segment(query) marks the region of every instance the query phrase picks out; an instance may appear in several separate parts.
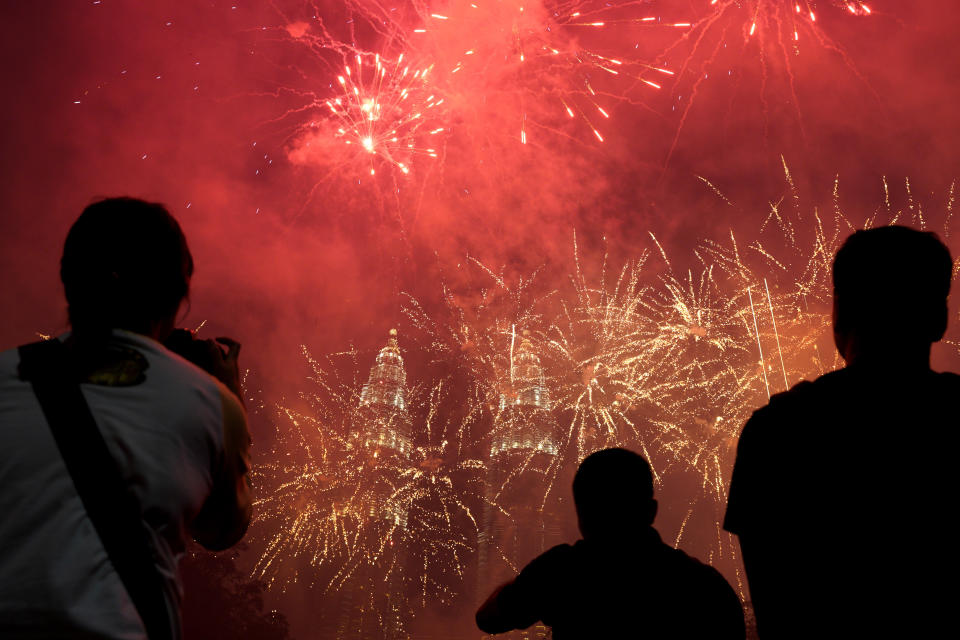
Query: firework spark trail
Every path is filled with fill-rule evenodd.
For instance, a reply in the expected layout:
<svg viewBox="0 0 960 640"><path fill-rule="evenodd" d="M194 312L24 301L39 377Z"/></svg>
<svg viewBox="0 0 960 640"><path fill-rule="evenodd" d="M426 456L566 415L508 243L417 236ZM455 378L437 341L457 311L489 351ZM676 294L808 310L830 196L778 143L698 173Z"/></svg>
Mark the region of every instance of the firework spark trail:
<svg viewBox="0 0 960 640"><path fill-rule="evenodd" d="M784 364L780 339L779 332L776 325L776 317L774 311L768 283L766 278L764 278L764 284L770 313L771 321L776 339L777 349L780 360L784 381L784 385L785 389L789 389L790 385L787 378L786 368Z"/></svg>
<svg viewBox="0 0 960 640"><path fill-rule="evenodd" d="M689 492L676 538L679 543L692 522L707 518L719 527L738 430L765 396L785 390L793 382L838 367L838 356L824 357L817 345L831 334L831 262L844 236L855 227L841 207L839 181L835 179L831 214L804 210L799 190L784 162L785 195L773 205L749 242L732 232L724 243L705 238L692 252L702 268L679 272L654 234L650 248L618 268L611 268L606 255L596 264L584 264L575 238L569 285L548 289L536 272L520 279L468 257L456 287L443 282L440 310L430 310L408 294L401 308L421 358L456 364L455 373L467 377L465 397L451 398L447 379L409 389L410 403L419 407L414 427L420 443L405 455L382 454L363 441L364 425L356 414L362 369L355 351L343 352L354 378L341 380L332 372L345 367L308 358L317 392L304 398L310 410L281 407L284 437L276 456L257 473L273 491L260 500L257 528L269 531L256 571L276 585L310 576L331 589L346 588L371 570L416 588L416 597L403 606L422 609L431 598L448 604L463 587L466 566L477 548L473 540L485 521L476 506L509 520L521 532L531 511L547 512L557 479L593 449L621 445L641 451L651 462L658 484L668 485L684 474L696 478L698 489ZM900 221L931 226L937 211L905 180L903 204L896 207L885 179L883 203L859 226L866 227ZM510 410L530 391L516 368L535 361L541 370L539 385L550 394L549 402ZM523 506L510 505L507 496L521 477L536 476L535 495ZM707 556L714 559L735 557L733 541L719 529ZM944 233L949 236L954 196L952 186L945 203ZM725 208L733 205L716 185L704 180ZM502 561L516 570L515 554L499 548ZM762 285L767 311L752 296ZM533 435L523 432L533 421L545 427ZM513 447L509 457L496 448L497 441ZM461 406L455 417L447 405L452 400ZM415 563L400 562L401 554L413 555Z"/></svg>
<svg viewBox="0 0 960 640"><path fill-rule="evenodd" d="M688 69L692 64L696 54L699 54L701 46L706 38L708 33L718 19L720 14L715 17L707 19L701 23L695 23L692 30L679 39L677 43L665 51L661 58L668 57L679 46L686 43L692 38L692 53L684 58L676 74L678 83L685 77ZM685 105L681 111L676 130L664 162L664 166L668 166L676 149L690 113L693 107L702 84L707 81L708 75L704 73L697 73ZM702 66L708 68L712 66L723 47L726 39L727 28L724 27L712 50L705 57Z"/></svg>
<svg viewBox="0 0 960 640"><path fill-rule="evenodd" d="M664 164L669 165L701 88L710 75L721 51L731 45L730 34L739 31L742 36L739 58L744 59L748 47L755 47L759 57L761 78L760 97L766 132L769 122L767 103L768 83L771 76L770 60L781 61L796 121L804 138L803 115L792 58L800 54L802 35L808 35L817 46L838 56L843 64L872 94L879 104L879 97L859 71L845 50L818 26L817 3L810 0L711 0L707 15L694 22L686 33L660 55L658 61L681 55L681 61L677 67L674 94L684 89L684 78L692 77L689 93L680 112L677 126ZM850 16L870 16L873 12L865 2L834 0L825 4Z"/></svg>
<svg viewBox="0 0 960 640"><path fill-rule="evenodd" d="M770 387L766 372L767 368L764 359L760 335L753 303L751 286L747 290L754 327L761 367L763 372L765 386L768 399L770 398Z"/></svg>
<svg viewBox="0 0 960 640"><path fill-rule="evenodd" d="M363 56L357 54L355 66L345 65L344 74L337 77L345 92L344 96L324 101L341 125L336 131L346 144L358 145L371 156L378 156L404 173L409 173L410 161L403 158L417 154L424 154L433 158L438 157L435 149L418 146L418 135L426 122L425 113L442 105L444 100L432 93L426 79L433 66L411 70L409 66L403 66L403 53L392 64L382 60L379 54L374 54L372 66L372 78L365 82L363 78L364 69ZM427 125L427 135L435 135L444 131L444 127ZM375 168L371 166L370 173L375 175Z"/></svg>
<svg viewBox="0 0 960 640"><path fill-rule="evenodd" d="M590 1L450 0L433 3L413 1L410 10L398 11L381 3L350 0L343 7L349 18L339 33L322 21L295 21L277 8L286 26L276 31L280 39L306 49L320 73L300 68L299 74L316 85L300 89L279 87L274 96L297 95L302 101L269 121L287 127L288 156L296 164L330 167L328 174L340 174L334 168L354 168L344 175L355 182L361 173L375 175L382 166L408 176L417 158L442 158L451 128L467 129L468 135L518 140L523 144L545 138L533 134L530 127L581 143L575 127L564 125L565 119L583 122L596 141L604 142L606 124L618 103L642 104L626 96L623 80L631 79L654 91L675 73L664 66L635 59L636 50L601 52L580 44L584 33L632 27L687 28L689 23L665 23L656 16L634 15L644 4L628 1L599 5ZM358 38L359 32L375 33L375 38ZM317 9L304 5L312 16Z"/></svg>
<svg viewBox="0 0 960 640"><path fill-rule="evenodd" d="M321 585L326 591L357 588L361 582L371 580L392 584L394 590L403 591L400 585L414 584L422 606L435 601L447 603L458 593L467 556L475 550L470 530L478 527L470 505L485 499L477 483L483 476L484 462L463 456L470 426L478 412L469 410L456 422L442 406L448 397L443 381L425 391L420 387L407 388L415 429L422 444L406 454L378 445L370 439L371 430L384 428L370 421L384 418L359 410L362 374L355 349L319 361L303 349L316 390L302 396L309 409L299 410L283 405L277 406L279 440L274 454L256 470L257 483L270 489L257 502L252 541L263 549L252 573L283 589L296 582ZM406 567L412 558L424 571L412 574ZM353 372L352 379L343 379L336 374L345 367Z"/></svg>
<svg viewBox="0 0 960 640"><path fill-rule="evenodd" d="M731 233L729 246L708 240L703 242L700 249L727 277L726 287L731 291L731 304L739 309L734 314L742 319L754 344L753 354L777 351L786 390L790 379L802 377L801 372L791 371L787 363L794 361L799 353L809 351L829 323L830 265L842 228L838 223L829 238L818 214L814 213L814 233L809 245L801 245L795 232L796 228L788 218L779 218L780 241L786 240L787 254L779 256L758 240L748 245L751 254L760 260L752 265L741 253L735 236ZM761 287L766 292L770 322L762 324L754 305L752 291ZM771 386L767 375L777 370L760 355L765 389ZM781 284L779 293L770 291L770 278Z"/></svg>
<svg viewBox="0 0 960 640"><path fill-rule="evenodd" d="M407 31L390 10L375 2L346 3L343 8L347 19L342 23L317 19L318 8L306 2L293 16L276 5L272 6L284 24L271 31L273 37L301 54L294 68L301 81L279 86L272 97L293 97L296 103L263 124L281 128L288 157L294 165L312 166L325 169L311 191L316 192L336 179L357 185L362 177L385 174L395 188L411 183L397 180L409 175L417 167L442 156L448 121L445 100L432 81L432 62L408 48Z"/></svg>
<svg viewBox="0 0 960 640"><path fill-rule="evenodd" d="M419 66L406 61L403 52L391 61L377 53L355 53L345 60L336 77L337 92L326 98L319 93L308 95L309 103L296 111L314 113L311 119L297 124L291 137L291 160L305 164L316 158L317 162L327 160L316 155L326 153L338 142L349 152L336 154L344 164L365 166L370 175L376 175L377 166L386 165L408 175L417 157L437 158L440 134L445 132L443 106L445 101L430 81L431 65ZM317 110L329 112L330 124L319 114ZM277 119L283 120L289 113Z"/></svg>
<svg viewBox="0 0 960 640"><path fill-rule="evenodd" d="M662 80L674 75L666 67L614 54L601 53L581 46L579 37L587 32L638 26L684 28L690 25L685 23L664 24L656 15L623 15L641 4L629 2L599 4L582 1L545 2L539 1L452 0L422 8L423 26L414 30L423 37L422 48L430 48L448 71L447 91L461 96L460 101L476 106L478 93L486 101L496 94L516 103L518 108L513 131L507 134L525 145L531 140L528 125L566 137L570 137L548 113L583 122L598 142L604 142L601 124L610 118L613 105L626 100L623 93L616 93L604 87L610 84L607 80L632 79L654 90L662 88ZM531 104L545 102L551 105L544 115L531 111Z"/></svg>
<svg viewBox="0 0 960 640"><path fill-rule="evenodd" d="M799 25L808 19L810 24L816 23L817 19L815 9L817 4L810 0L753 0L749 2L740 2L736 4L746 5L749 28L747 35L752 37L757 33L758 25L769 26L773 25L781 30L789 24L795 41L799 41ZM838 7L844 7L853 15L870 15L873 11L862 1L834 0L831 4ZM723 9L737 0L711 0L711 5Z"/></svg>
<svg viewBox="0 0 960 640"><path fill-rule="evenodd" d="M256 502L257 517L252 526L255 540L260 534L266 538L265 549L254 568L255 576L268 577L270 585L279 579L286 585L299 580L298 558L303 556L309 566L316 569L349 560L364 519L353 505L358 496L353 488L356 477L343 471L357 469L355 465L341 465L341 461L350 447L335 427L342 418L336 414L359 398L350 384L331 377L304 348L304 354L313 372L312 380L325 391L306 398L311 406L306 413L282 406L278 407L277 416L287 428L278 428L277 452L256 469L256 483L272 488ZM307 584L313 582L317 576L307 576ZM281 564L294 565L293 571Z"/></svg>

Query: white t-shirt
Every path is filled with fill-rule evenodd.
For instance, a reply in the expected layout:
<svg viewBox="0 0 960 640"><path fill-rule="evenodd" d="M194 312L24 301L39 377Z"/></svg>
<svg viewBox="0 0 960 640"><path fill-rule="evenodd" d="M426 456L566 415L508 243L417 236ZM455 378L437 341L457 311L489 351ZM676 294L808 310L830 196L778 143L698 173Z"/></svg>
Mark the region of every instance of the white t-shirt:
<svg viewBox="0 0 960 640"><path fill-rule="evenodd" d="M18 378L19 353L15 349L0 353L0 637L48 637L145 639L145 629L83 506L30 384ZM188 526L203 505L224 462L224 429L246 427L245 416L237 398L214 378L146 336L118 330L112 335L116 345L140 353L147 363L142 382L127 387L84 383L80 387L109 449L142 507L144 524L153 543L158 570L163 577L171 625L178 636L181 592L176 567L189 535Z"/></svg>

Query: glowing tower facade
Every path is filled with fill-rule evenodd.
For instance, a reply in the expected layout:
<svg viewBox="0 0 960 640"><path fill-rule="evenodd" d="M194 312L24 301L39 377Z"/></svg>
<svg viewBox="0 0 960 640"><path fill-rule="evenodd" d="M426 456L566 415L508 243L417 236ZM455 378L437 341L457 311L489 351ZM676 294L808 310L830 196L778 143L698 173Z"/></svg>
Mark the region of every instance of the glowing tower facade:
<svg viewBox="0 0 960 640"><path fill-rule="evenodd" d="M539 355L529 336L525 331L519 346L512 355L509 380L500 396L491 436L486 484L486 495L478 541L478 592L485 594L498 584L514 575L510 565L520 568L549 546L560 542L559 523L553 497L547 494L551 485L549 475L559 449L558 429L551 411L550 396ZM511 636L527 638L541 637L544 630L535 627Z"/></svg>
<svg viewBox="0 0 960 640"><path fill-rule="evenodd" d="M391 497L395 473L411 464L412 444L412 422L406 403L406 374L395 329L391 329L386 345L378 352L367 381L361 388L352 440L367 453L359 493L366 495L369 521L367 534L376 536L394 527L406 528L408 521L407 509ZM339 590L337 638L391 640L404 638L407 611L404 606L402 571L389 571L377 562L363 563L353 573L349 584Z"/></svg>
<svg viewBox="0 0 960 640"><path fill-rule="evenodd" d="M387 343L379 352L370 373L368 381L363 385L360 396L360 408L371 428L366 434L367 444L391 449L400 454L408 454L412 451L411 428L405 398L406 375L403 360L398 346L396 329L391 329Z"/></svg>
<svg viewBox="0 0 960 640"><path fill-rule="evenodd" d="M492 458L512 450L539 450L551 454L556 454L557 448L551 429L544 429L544 421L540 418L550 410L549 394L540 360L529 337L529 332L525 332L520 345L512 358L510 370L510 384L507 392L500 395L497 419L491 442L490 454Z"/></svg>

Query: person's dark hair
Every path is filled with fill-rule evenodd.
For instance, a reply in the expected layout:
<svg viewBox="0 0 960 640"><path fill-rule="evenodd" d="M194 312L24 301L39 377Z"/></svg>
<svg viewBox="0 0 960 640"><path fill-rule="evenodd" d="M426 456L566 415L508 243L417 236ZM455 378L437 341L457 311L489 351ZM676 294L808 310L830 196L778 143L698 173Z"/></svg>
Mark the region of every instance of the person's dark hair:
<svg viewBox="0 0 960 640"><path fill-rule="evenodd" d="M610 448L593 453L582 461L573 479L573 493L576 510L582 527L587 527L594 531L608 531L618 529L630 529L651 524L652 518L649 506L653 500L653 477L651 468L647 461L637 453L621 448Z"/></svg>
<svg viewBox="0 0 960 640"><path fill-rule="evenodd" d="M184 235L178 223L163 205L132 198L122 197L101 200L86 207L69 231L64 246L60 272L68 305L69 321L77 341L99 341L117 327L148 334L154 324L172 316L189 293L189 283L193 270L193 260Z"/></svg>
<svg viewBox="0 0 960 640"><path fill-rule="evenodd" d="M833 266L834 295L837 307L837 330L857 334L869 340L879 339L893 343L915 338L922 342L934 342L940 339L945 328L946 302L952 279L953 262L949 250L935 233L915 230L904 226L893 225L858 231L848 237L836 255Z"/></svg>

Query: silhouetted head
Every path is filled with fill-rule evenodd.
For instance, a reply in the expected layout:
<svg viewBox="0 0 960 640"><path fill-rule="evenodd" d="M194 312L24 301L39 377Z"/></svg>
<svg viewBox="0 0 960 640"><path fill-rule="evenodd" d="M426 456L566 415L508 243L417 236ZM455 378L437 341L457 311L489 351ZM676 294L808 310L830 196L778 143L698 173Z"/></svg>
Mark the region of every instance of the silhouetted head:
<svg viewBox="0 0 960 640"><path fill-rule="evenodd" d="M87 207L70 229L65 242L60 272L67 300L69 320L77 341L95 340L108 334L111 329L125 329L162 339L172 329L179 307L188 294L193 262L185 237L179 225L163 205L130 198L111 198L94 203Z"/></svg>
<svg viewBox="0 0 960 640"><path fill-rule="evenodd" d="M891 356L895 359L918 357L924 353L929 362L929 346L942 338L946 329L948 315L947 304L953 265L949 250L934 233L917 231L903 226L888 226L854 232L837 253L833 267L834 303L834 334L838 349L848 363L855 359Z"/></svg>
<svg viewBox="0 0 960 640"><path fill-rule="evenodd" d="M653 478L650 466L642 456L623 448L610 448L593 453L581 462L573 482L573 494L581 532L585 538L615 536L619 534L634 534L637 529L653 524L657 509L657 503L653 497Z"/></svg>

